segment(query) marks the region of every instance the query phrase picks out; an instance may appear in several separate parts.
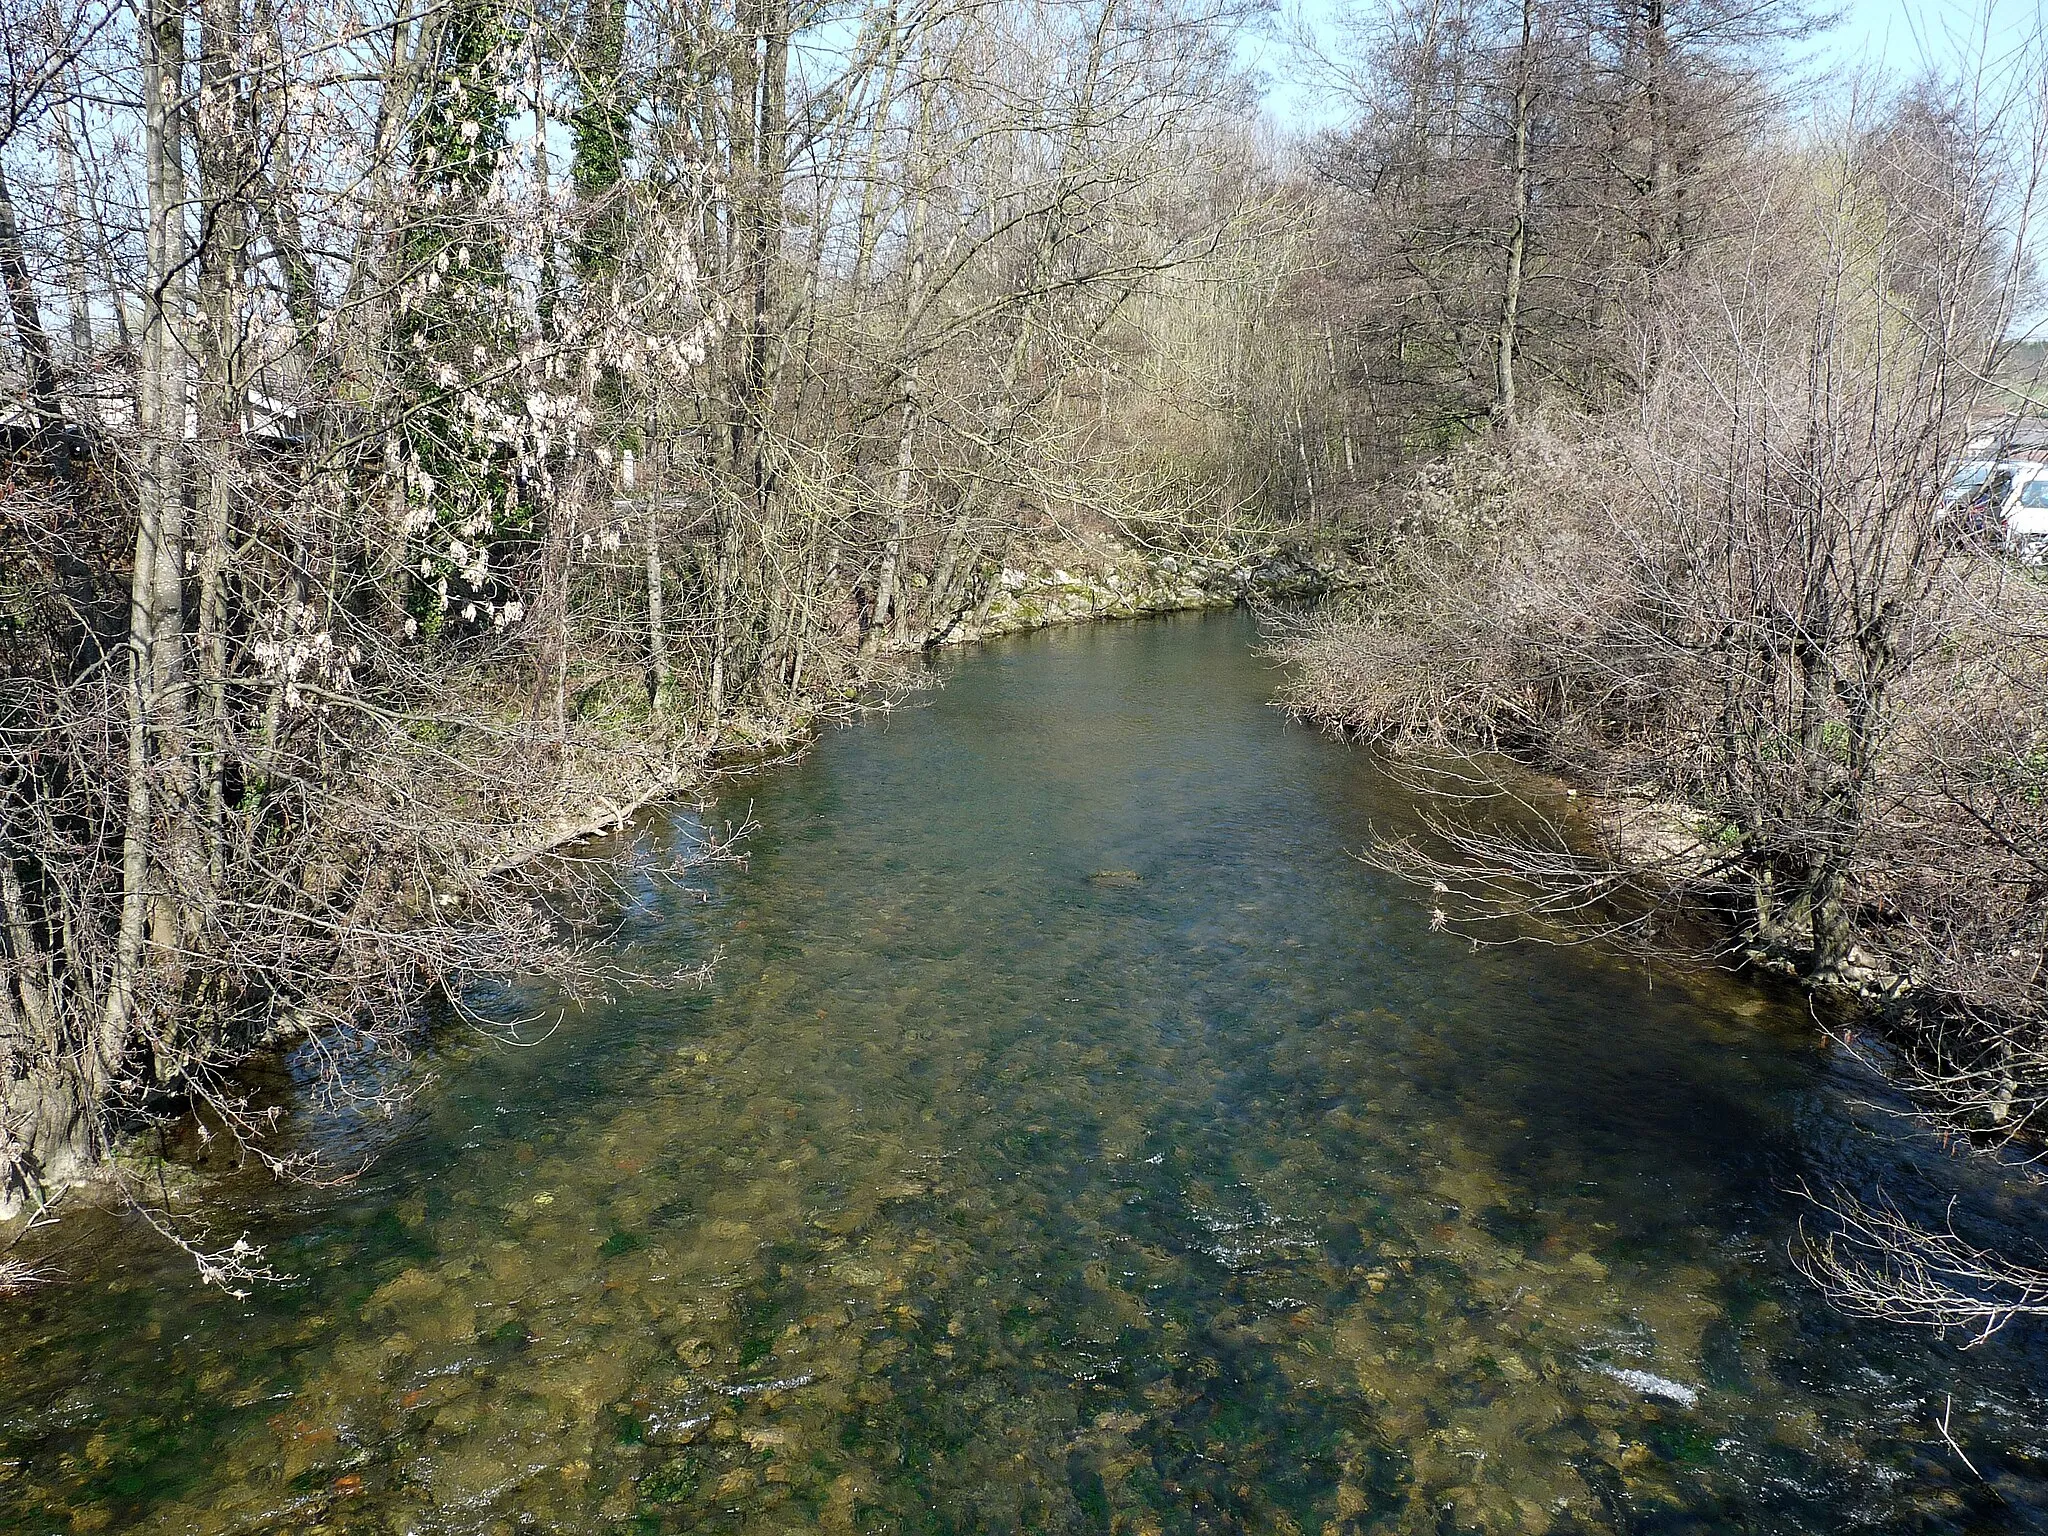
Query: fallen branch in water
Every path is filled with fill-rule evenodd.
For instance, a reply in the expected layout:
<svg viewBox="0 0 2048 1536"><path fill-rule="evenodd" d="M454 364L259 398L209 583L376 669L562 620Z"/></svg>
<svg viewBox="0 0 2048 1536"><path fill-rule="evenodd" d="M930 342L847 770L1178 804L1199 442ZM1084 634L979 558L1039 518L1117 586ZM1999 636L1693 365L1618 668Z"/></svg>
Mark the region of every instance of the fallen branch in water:
<svg viewBox="0 0 2048 1536"><path fill-rule="evenodd" d="M1798 1191L1830 1219L1835 1229L1815 1238L1802 1220L1790 1254L1795 1265L1835 1306L1850 1314L1946 1332L1957 1328L1974 1334L1966 1348L1980 1344L2018 1317L2048 1317L2048 1270L2021 1265L1963 1239L1953 1225L1954 1201L1941 1229L1925 1227L1906 1216L1887 1195L1872 1204L1838 1189L1819 1195L1803 1182Z"/></svg>
<svg viewBox="0 0 2048 1536"><path fill-rule="evenodd" d="M505 874L542 855L588 838L619 830L639 812L653 802L676 792L688 779L690 770L672 765L624 803L616 803L605 797L600 797L599 809L581 821L564 821L551 824L537 842L499 860L484 871L488 878Z"/></svg>

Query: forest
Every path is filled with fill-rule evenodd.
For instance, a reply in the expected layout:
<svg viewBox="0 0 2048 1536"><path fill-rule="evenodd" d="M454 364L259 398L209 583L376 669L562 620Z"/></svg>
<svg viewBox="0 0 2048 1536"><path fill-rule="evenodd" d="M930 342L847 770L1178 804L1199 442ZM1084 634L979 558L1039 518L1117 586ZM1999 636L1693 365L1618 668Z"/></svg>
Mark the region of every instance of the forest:
<svg viewBox="0 0 2048 1536"><path fill-rule="evenodd" d="M1769 963L1881 1004L1883 1066L1967 1137L2024 1145L2048 1117L2048 824L2042 820L2044 587L1940 512L1952 469L2022 411L2044 130L2041 42L1992 14L1909 78L1814 76L1793 63L1830 18L1788 0L1386 0L1290 44L1337 126L1309 133L1270 120L1247 46L1293 25L1247 0L411 1L6 0L0 255L10 315L0 620L0 1207L33 1206L74 1181L123 1181L123 1139L176 1110L291 1172L237 1066L287 1040L331 1067L411 1045L419 1000L512 972L596 985L546 851L693 781L716 750L782 741L887 684L893 659L963 633L1031 565L1255 561L1288 544L1342 547L1352 592L1293 628L1289 704L1430 774L1446 749L1501 751L1587 792L1587 827L1508 833L1448 808L1435 840L1374 855L1438 890L1445 922L1541 921L1609 943ZM1853 1206L1815 1271L1849 1302L1949 1323L1969 1297L1995 1323L2048 1295L1880 1208Z"/></svg>

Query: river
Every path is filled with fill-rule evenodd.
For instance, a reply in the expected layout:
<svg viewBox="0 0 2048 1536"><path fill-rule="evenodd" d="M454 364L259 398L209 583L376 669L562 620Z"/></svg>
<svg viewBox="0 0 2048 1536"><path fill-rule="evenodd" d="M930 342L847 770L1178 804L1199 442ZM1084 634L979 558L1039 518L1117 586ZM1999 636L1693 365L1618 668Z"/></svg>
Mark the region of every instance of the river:
<svg viewBox="0 0 2048 1536"><path fill-rule="evenodd" d="M2048 1348L2019 1325L1975 1350L1831 1314L1790 1269L1798 1181L1968 1178L1858 1104L1869 1087L1823 1049L1797 1001L1726 977L1672 975L1554 946L1483 949L1429 927L1427 901L1352 856L1415 809L1361 754L1286 722L1244 613L1048 631L943 658L944 686L727 787L712 820L758 820L746 863L643 884L615 942L647 974L717 961L707 981L624 991L516 1050L455 1032L409 1071L434 1076L393 1120L304 1109L289 1134L338 1161L375 1151L365 1176L333 1190L227 1178L212 1195L214 1230L260 1239L285 1280L227 1298L134 1222L82 1212L59 1227L64 1282L0 1306L0 1532L1019 1532L1998 1531L2048 1528ZM697 835L681 813L646 831L650 844ZM486 1007L546 1006L513 987Z"/></svg>

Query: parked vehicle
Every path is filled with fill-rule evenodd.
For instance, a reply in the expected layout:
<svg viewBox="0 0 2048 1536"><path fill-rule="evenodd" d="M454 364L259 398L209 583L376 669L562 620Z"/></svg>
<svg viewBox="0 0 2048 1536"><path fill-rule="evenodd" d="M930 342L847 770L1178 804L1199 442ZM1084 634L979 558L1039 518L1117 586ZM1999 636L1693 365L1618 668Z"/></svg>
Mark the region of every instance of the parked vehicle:
<svg viewBox="0 0 2048 1536"><path fill-rule="evenodd" d="M2048 466L2033 466L2033 473L2020 482L2005 511L2005 547L2030 565L2048 564Z"/></svg>
<svg viewBox="0 0 2048 1536"><path fill-rule="evenodd" d="M1959 466L1943 494L1937 520L1950 525L1959 537L1982 541L2017 555L2031 564L2041 564L2048 555L2048 464L2024 460L2000 459L1969 461Z"/></svg>

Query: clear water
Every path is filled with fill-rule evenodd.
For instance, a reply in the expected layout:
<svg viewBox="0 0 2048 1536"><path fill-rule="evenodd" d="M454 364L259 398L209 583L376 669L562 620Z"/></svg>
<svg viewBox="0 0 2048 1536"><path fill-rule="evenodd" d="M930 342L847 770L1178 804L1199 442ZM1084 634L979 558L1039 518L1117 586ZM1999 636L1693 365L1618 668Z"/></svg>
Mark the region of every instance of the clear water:
<svg viewBox="0 0 2048 1536"><path fill-rule="evenodd" d="M586 1009L529 1050L450 1041L409 1118L373 1127L305 1121L300 1136L378 1148L372 1172L339 1191L226 1182L215 1222L263 1238L290 1280L238 1302L206 1291L156 1241L111 1218L75 1216L59 1231L68 1284L7 1304L0 1336L0 1531L581 1532L1999 1531L2046 1528L2043 1336L2016 1328L1975 1351L1839 1319L1808 1296L1784 1259L1802 1176L1935 1190L1968 1170L1882 1133L1795 1003L1722 978L1660 975L1555 948L1475 952L1348 853L1414 811L1362 756L1283 721L1248 617L1228 615L1041 634L946 659L946 688L733 787L720 815L758 817L750 866L708 872L695 895L651 882L619 939L652 968L721 957L709 983Z"/></svg>

